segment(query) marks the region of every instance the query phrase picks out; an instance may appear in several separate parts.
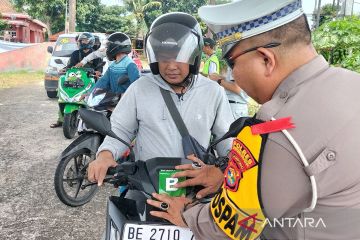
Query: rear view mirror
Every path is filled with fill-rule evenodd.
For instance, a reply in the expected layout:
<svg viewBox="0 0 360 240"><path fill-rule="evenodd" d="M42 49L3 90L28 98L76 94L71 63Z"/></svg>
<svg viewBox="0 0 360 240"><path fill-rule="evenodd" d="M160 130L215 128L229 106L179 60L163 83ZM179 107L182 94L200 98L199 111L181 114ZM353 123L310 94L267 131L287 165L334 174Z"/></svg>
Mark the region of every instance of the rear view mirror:
<svg viewBox="0 0 360 240"><path fill-rule="evenodd" d="M51 54L53 53L53 47L52 46L48 46L47 48L47 52Z"/></svg>
<svg viewBox="0 0 360 240"><path fill-rule="evenodd" d="M112 132L111 128L111 124L104 114L98 112L92 111L85 109L80 109L79 111L80 115L83 120L90 128L94 129L104 135L108 135L112 137L116 138L116 135Z"/></svg>
<svg viewBox="0 0 360 240"><path fill-rule="evenodd" d="M55 61L54 59L55 63L65 65L61 59L55 59Z"/></svg>

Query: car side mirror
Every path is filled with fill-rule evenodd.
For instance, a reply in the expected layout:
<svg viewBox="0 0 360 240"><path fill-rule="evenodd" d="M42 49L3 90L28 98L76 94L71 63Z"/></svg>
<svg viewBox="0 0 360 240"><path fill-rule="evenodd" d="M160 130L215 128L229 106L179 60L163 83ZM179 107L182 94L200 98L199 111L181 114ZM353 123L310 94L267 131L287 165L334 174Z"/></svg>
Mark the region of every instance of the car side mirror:
<svg viewBox="0 0 360 240"><path fill-rule="evenodd" d="M55 61L54 59L55 63L65 65L62 60L63 59L55 59Z"/></svg>
<svg viewBox="0 0 360 240"><path fill-rule="evenodd" d="M47 52L51 54L53 53L53 47L52 46L48 46L47 48Z"/></svg>

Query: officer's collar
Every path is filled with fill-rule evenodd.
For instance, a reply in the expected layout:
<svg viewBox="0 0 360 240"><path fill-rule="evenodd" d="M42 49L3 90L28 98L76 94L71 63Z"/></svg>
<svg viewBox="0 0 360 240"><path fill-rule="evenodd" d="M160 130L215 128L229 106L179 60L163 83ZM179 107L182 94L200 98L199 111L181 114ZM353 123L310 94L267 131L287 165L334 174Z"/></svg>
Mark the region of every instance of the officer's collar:
<svg viewBox="0 0 360 240"><path fill-rule="evenodd" d="M306 81L310 80L323 72L330 67L329 66L329 65L322 55L318 55L318 56L314 58L291 73L287 78L282 81L274 93L272 98L276 97L277 96L283 92L289 92L290 90Z"/></svg>
<svg viewBox="0 0 360 240"><path fill-rule="evenodd" d="M303 83L316 77L322 73L329 68L329 65L323 57L320 55L313 59L309 62L300 67L290 74L287 78L282 81L274 93L270 101L263 104L258 112L257 117L259 119L266 121L271 119L271 117L275 116L281 108L286 102L288 98L295 94L296 90L296 87Z"/></svg>

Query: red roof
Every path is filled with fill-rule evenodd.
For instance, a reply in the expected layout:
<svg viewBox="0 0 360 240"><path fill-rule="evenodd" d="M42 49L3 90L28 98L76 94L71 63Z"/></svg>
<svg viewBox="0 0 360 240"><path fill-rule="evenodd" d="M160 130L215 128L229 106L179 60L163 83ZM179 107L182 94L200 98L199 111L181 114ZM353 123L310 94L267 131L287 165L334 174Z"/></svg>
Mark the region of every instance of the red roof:
<svg viewBox="0 0 360 240"><path fill-rule="evenodd" d="M19 20L8 20L7 23L11 25L19 26L23 26L28 27L29 25L29 23Z"/></svg>
<svg viewBox="0 0 360 240"><path fill-rule="evenodd" d="M33 19L28 15L25 13L20 13L16 12L10 1L11 0L0 0L0 12L2 16L3 20L5 18L8 23L12 25L27 26L29 26L29 24L21 20L27 19L44 28L47 28L46 24L45 24L39 20L35 19Z"/></svg>

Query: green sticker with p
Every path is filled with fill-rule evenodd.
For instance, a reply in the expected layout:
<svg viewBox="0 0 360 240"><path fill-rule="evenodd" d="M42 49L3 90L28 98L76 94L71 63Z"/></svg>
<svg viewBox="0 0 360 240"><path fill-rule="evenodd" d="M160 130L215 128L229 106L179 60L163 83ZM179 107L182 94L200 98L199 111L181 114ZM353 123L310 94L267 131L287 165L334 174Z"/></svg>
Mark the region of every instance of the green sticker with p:
<svg viewBox="0 0 360 240"><path fill-rule="evenodd" d="M160 170L159 173L159 194L166 194L173 197L185 196L186 194L186 188L177 188L173 186L178 182L182 182L186 180L186 177L175 178L171 176L182 170Z"/></svg>

